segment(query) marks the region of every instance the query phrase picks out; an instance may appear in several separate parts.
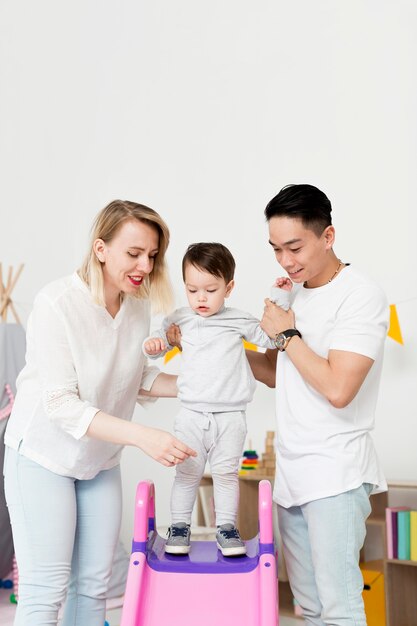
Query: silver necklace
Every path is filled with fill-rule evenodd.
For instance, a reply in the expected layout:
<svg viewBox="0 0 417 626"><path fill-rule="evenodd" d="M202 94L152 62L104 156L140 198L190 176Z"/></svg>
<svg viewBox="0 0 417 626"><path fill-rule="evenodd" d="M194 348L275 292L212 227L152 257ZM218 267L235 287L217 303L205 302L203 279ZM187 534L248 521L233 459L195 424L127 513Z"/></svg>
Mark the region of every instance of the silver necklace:
<svg viewBox="0 0 417 626"><path fill-rule="evenodd" d="M341 268L344 264L339 258L338 260L339 264L336 270L332 276L327 282L327 284L333 281L333 280L339 272ZM308 281L306 281L302 284L305 288L309 288L308 285Z"/></svg>

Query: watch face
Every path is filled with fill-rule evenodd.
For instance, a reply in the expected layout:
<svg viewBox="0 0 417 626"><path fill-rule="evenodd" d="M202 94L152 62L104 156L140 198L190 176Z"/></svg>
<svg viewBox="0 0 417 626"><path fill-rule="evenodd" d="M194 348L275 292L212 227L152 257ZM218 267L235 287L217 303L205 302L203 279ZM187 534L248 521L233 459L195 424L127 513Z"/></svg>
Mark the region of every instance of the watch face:
<svg viewBox="0 0 417 626"><path fill-rule="evenodd" d="M279 333L276 337L274 342L278 350L283 350L286 344L287 339L283 333Z"/></svg>

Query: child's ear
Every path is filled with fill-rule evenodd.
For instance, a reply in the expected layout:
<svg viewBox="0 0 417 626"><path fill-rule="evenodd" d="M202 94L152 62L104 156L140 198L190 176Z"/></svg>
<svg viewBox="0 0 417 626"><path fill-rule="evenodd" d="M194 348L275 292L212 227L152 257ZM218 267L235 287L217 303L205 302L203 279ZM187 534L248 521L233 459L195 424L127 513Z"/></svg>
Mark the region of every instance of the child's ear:
<svg viewBox="0 0 417 626"><path fill-rule="evenodd" d="M230 295L235 285L234 280L231 280L226 286L226 292L225 296L227 299Z"/></svg>

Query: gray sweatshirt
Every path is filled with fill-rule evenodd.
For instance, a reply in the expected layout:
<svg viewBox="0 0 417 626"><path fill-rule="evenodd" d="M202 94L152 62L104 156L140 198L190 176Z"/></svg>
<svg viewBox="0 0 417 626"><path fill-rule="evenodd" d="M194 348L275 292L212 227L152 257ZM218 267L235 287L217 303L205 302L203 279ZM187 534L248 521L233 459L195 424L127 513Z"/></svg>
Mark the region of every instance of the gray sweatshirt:
<svg viewBox="0 0 417 626"><path fill-rule="evenodd" d="M245 410L247 403L252 400L256 383L246 357L242 339L265 348L275 348L274 343L260 327L260 321L248 313L232 308L223 307L217 314L203 318L187 306L177 310L164 319L162 328L151 336L160 337L168 344L166 329L173 323L180 327L182 348L180 372L178 378L178 396L183 406L196 411L221 412ZM171 349L171 345L164 352L152 358L158 358Z"/></svg>

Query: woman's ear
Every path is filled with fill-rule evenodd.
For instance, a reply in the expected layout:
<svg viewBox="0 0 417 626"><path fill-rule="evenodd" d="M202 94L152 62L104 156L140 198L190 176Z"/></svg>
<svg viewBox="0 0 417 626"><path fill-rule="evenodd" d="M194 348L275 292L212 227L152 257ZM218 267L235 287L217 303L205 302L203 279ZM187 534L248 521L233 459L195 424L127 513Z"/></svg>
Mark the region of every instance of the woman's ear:
<svg viewBox="0 0 417 626"><path fill-rule="evenodd" d="M105 263L105 244L103 240L101 239L96 239L93 244L93 250L97 258L101 263Z"/></svg>

